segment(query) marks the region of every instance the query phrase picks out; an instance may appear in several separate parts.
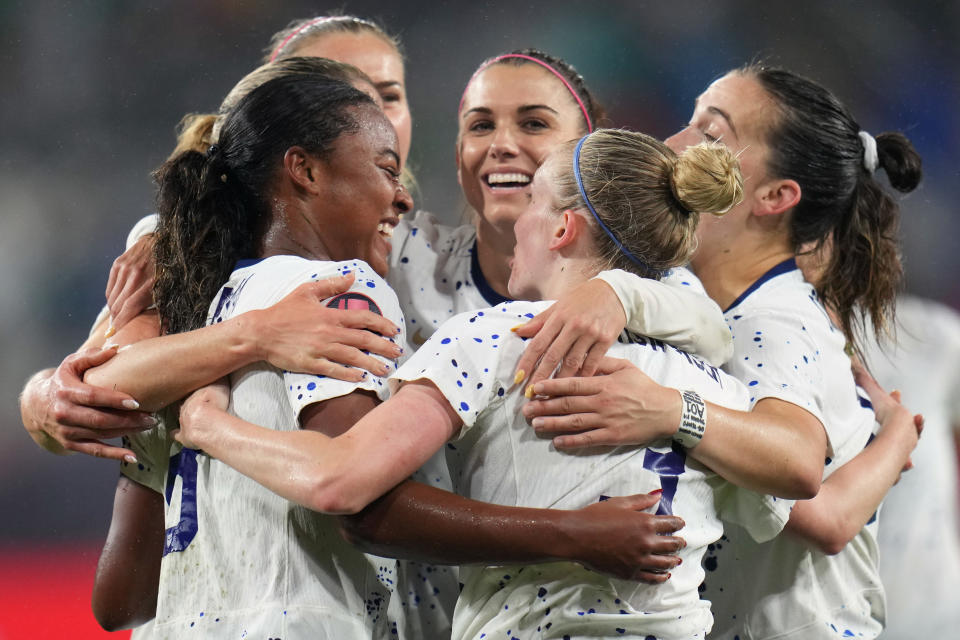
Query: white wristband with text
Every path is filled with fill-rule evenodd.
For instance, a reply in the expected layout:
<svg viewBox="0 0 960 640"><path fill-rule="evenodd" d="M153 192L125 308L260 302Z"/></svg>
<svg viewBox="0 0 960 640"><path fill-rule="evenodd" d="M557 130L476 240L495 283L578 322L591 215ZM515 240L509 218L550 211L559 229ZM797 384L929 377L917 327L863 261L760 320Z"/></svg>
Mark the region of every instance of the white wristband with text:
<svg viewBox="0 0 960 640"><path fill-rule="evenodd" d="M687 449L695 447L702 439L706 424L706 406L699 394L690 390L680 392L682 404L680 424L677 432L673 435L673 439Z"/></svg>

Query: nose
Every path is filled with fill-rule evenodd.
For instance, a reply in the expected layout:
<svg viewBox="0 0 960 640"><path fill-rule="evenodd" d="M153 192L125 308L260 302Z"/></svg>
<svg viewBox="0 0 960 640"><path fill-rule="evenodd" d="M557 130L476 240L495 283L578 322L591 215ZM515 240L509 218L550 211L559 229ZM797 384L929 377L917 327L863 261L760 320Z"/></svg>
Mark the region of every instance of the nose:
<svg viewBox="0 0 960 640"><path fill-rule="evenodd" d="M490 141L489 153L493 158L512 157L518 156L519 152L514 133L507 127L498 127Z"/></svg>
<svg viewBox="0 0 960 640"><path fill-rule="evenodd" d="M413 201L411 196L407 189L401 183L395 193L395 196L393 204L394 208L400 215L408 212L413 208Z"/></svg>
<svg viewBox="0 0 960 640"><path fill-rule="evenodd" d="M696 144L700 142L700 136L692 126L687 126L665 140L665 144L676 153L680 153L688 147Z"/></svg>

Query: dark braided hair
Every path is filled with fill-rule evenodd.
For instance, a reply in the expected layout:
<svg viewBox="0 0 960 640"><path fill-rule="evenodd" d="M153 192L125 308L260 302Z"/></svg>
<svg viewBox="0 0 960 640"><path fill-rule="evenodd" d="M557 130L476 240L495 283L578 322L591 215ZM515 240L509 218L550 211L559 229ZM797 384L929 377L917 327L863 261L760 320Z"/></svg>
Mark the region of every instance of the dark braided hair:
<svg viewBox="0 0 960 640"><path fill-rule="evenodd" d="M826 246L826 264L815 286L824 304L836 313L847 340L855 346L865 330L868 316L877 335L888 334L893 324L896 295L903 279L898 240L899 205L864 166L864 142L859 138L860 126L834 95L812 80L781 68L754 63L739 69L739 74L756 79L776 105L776 113L765 137L769 149L768 170L774 177L792 179L801 186L801 199L793 209L790 228L792 248L798 253L811 246L815 252ZM907 138L901 133L883 133L876 136L879 161L893 187L902 193L914 190L922 177L921 159Z"/></svg>
<svg viewBox="0 0 960 640"><path fill-rule="evenodd" d="M321 74L289 73L273 79L250 91L225 118L217 143L205 153L189 150L164 163L153 175L159 187L157 201L159 216L155 249L157 274L153 295L167 334L203 327L212 298L230 275L237 260L259 256L263 236L273 214L269 201L275 177L286 150L295 145L323 159L341 135L360 130L352 107L374 104L370 97L344 82Z"/></svg>

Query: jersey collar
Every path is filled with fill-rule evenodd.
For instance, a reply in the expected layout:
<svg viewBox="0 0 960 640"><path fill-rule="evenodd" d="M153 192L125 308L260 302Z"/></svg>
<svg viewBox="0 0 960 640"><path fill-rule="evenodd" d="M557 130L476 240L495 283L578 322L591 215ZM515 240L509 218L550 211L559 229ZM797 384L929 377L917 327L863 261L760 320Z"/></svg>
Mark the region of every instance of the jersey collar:
<svg viewBox="0 0 960 640"><path fill-rule="evenodd" d="M765 273L751 285L730 305L723 311L726 313L741 303L751 294L768 281L775 277L788 273L797 269L795 258L791 257L776 265Z"/></svg>
<svg viewBox="0 0 960 640"><path fill-rule="evenodd" d="M485 278L480 267L477 255L477 241L475 240L471 249L471 275L474 283L481 295L491 307L496 306L505 302L511 302L512 299L503 296L496 292L489 284Z"/></svg>

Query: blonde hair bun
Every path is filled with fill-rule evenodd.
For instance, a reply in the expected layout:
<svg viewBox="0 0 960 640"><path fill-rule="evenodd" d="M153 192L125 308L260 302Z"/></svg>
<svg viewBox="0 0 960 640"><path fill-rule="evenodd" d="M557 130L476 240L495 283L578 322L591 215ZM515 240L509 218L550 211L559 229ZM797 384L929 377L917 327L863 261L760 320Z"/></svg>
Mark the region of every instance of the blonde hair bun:
<svg viewBox="0 0 960 640"><path fill-rule="evenodd" d="M691 212L722 215L743 200L743 183L737 158L727 147L717 142L704 142L688 148L677 156L670 180L671 188L674 196L683 208Z"/></svg>

